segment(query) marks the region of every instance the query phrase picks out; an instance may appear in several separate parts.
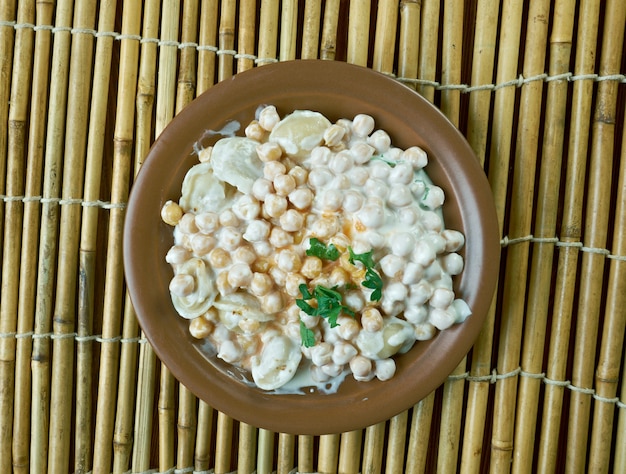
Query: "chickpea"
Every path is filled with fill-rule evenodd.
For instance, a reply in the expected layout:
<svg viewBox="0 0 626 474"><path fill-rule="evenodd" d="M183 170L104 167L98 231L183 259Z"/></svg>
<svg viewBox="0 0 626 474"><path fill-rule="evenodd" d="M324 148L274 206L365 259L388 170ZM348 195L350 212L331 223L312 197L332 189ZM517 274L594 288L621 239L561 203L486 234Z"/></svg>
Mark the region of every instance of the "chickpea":
<svg viewBox="0 0 626 474"><path fill-rule="evenodd" d="M270 224L263 220L252 220L248 225L246 230L243 235L243 239L249 242L261 242L266 240L269 235L270 229Z"/></svg>
<svg viewBox="0 0 626 474"><path fill-rule="evenodd" d="M245 134L247 138L261 142L265 141L267 135L267 131L261 126L257 120L253 120L245 129Z"/></svg>
<svg viewBox="0 0 626 474"><path fill-rule="evenodd" d="M356 186L364 186L370 176L369 172L366 168L360 167L355 167L348 171L347 175L351 183Z"/></svg>
<svg viewBox="0 0 626 474"><path fill-rule="evenodd" d="M263 177L268 180L274 181L276 177L284 174L287 172L286 167L282 162L278 161L272 161L265 163L263 170Z"/></svg>
<svg viewBox="0 0 626 474"><path fill-rule="evenodd" d="M399 232L391 236L390 241L390 245L392 253L401 257L406 257L411 254L414 248L415 244L415 238L412 233L406 232Z"/></svg>
<svg viewBox="0 0 626 474"><path fill-rule="evenodd" d="M444 288L436 288L430 298L429 302L432 307L440 309L444 309L448 308L454 299L454 293L452 290Z"/></svg>
<svg viewBox="0 0 626 474"><path fill-rule="evenodd" d="M306 280L301 274L297 273L288 273L286 277L285 284L285 290L288 295L297 298L301 296L299 288L300 284L306 284Z"/></svg>
<svg viewBox="0 0 626 474"><path fill-rule="evenodd" d="M218 291L220 295L225 296L233 293L237 289L229 283L228 278L228 272L220 272L216 279L216 286Z"/></svg>
<svg viewBox="0 0 626 474"><path fill-rule="evenodd" d="M438 308L432 308L430 312L429 320L431 324L439 330L443 330L447 329L452 326L455 322L455 315L450 311Z"/></svg>
<svg viewBox="0 0 626 474"><path fill-rule="evenodd" d="M321 274L323 263L321 259L317 257L313 256L308 256L304 258L302 266L300 271L306 278L313 279L317 277Z"/></svg>
<svg viewBox="0 0 626 474"><path fill-rule="evenodd" d="M432 210L435 210L442 206L445 200L445 196L443 190L437 186L433 185L429 187L428 195L422 196L421 202L427 207Z"/></svg>
<svg viewBox="0 0 626 474"><path fill-rule="evenodd" d="M324 186L332 180L333 176L331 172L324 168L314 168L308 175L308 184L314 188L319 188Z"/></svg>
<svg viewBox="0 0 626 474"><path fill-rule="evenodd" d="M358 353L358 351L352 344L342 341L338 341L334 346L333 351L332 360L335 364L340 365L344 365L349 363L351 359L355 357Z"/></svg>
<svg viewBox="0 0 626 474"><path fill-rule="evenodd" d="M258 120L260 125L267 131L271 131L274 127L280 120L280 117L275 106L269 105L264 107L259 114Z"/></svg>
<svg viewBox="0 0 626 474"><path fill-rule="evenodd" d="M336 211L340 209L343 202L343 192L338 189L327 189L322 195L322 209L326 211Z"/></svg>
<svg viewBox="0 0 626 474"><path fill-rule="evenodd" d="M259 331L261 327L261 323L257 320L249 319L243 319L238 322L238 326L244 333L249 334L253 334Z"/></svg>
<svg viewBox="0 0 626 474"><path fill-rule="evenodd" d="M287 272L281 268L277 266L275 266L270 269L269 273L273 280L276 285L280 287L284 287L286 280Z"/></svg>
<svg viewBox="0 0 626 474"><path fill-rule="evenodd" d="M171 293L177 296L182 297L188 296L194 292L196 286L194 277L192 275L184 274L176 274L172 279L169 285L169 289Z"/></svg>
<svg viewBox="0 0 626 474"><path fill-rule="evenodd" d="M185 234L194 234L199 230L195 222L195 215L191 213L185 213L181 218L178 224L178 228Z"/></svg>
<svg viewBox="0 0 626 474"><path fill-rule="evenodd" d="M378 379L382 381L386 381L391 379L395 375L396 369L396 365L394 360L390 358L379 360L375 361L375 374Z"/></svg>
<svg viewBox="0 0 626 474"><path fill-rule="evenodd" d="M250 284L252 280L253 275L252 271L248 265L244 263L235 263L228 271L228 284L235 288L240 287L244 287Z"/></svg>
<svg viewBox="0 0 626 474"><path fill-rule="evenodd" d="M340 226L338 219L334 216L324 216L318 219L317 220L312 230L314 235L319 238L323 240L329 239L339 232Z"/></svg>
<svg viewBox="0 0 626 474"><path fill-rule="evenodd" d="M230 265L231 261L230 255L227 251L220 247L216 247L208 253L208 260L212 267L215 268L220 269Z"/></svg>
<svg viewBox="0 0 626 474"><path fill-rule="evenodd" d="M261 299L261 303L263 311L269 314L276 313L283 309L283 300L280 291L275 291L264 295Z"/></svg>
<svg viewBox="0 0 626 474"><path fill-rule="evenodd" d="M313 193L310 189L305 187L296 188L296 189L289 193L288 198L291 203L298 209L303 210L311 206L314 197Z"/></svg>
<svg viewBox="0 0 626 474"><path fill-rule="evenodd" d="M285 231L292 232L296 232L302 229L304 224L304 216L299 212L293 209L290 209L280 216L279 221L281 226Z"/></svg>
<svg viewBox="0 0 626 474"><path fill-rule="evenodd" d="M323 135L326 146L332 147L337 146L341 142L345 135L345 128L336 124L334 124L327 128Z"/></svg>
<svg viewBox="0 0 626 474"><path fill-rule="evenodd" d="M370 145L363 141L359 141L352 146L350 150L354 158L355 163L362 165L368 162L373 156L375 151L374 147Z"/></svg>
<svg viewBox="0 0 626 474"><path fill-rule="evenodd" d="M354 319L350 317L346 316L340 316L337 321L339 325L336 329L340 337L345 340L348 341L354 340L358 334L360 330L359 323Z"/></svg>
<svg viewBox="0 0 626 474"><path fill-rule="evenodd" d="M445 238L446 243L445 252L455 252L459 250L464 245L465 241L465 237L461 232L454 230L446 229L441 232L441 235Z"/></svg>
<svg viewBox="0 0 626 474"><path fill-rule="evenodd" d="M234 204L232 210L236 217L242 220L248 221L254 219L258 217L260 213L260 204L258 200L254 197L249 195L242 195Z"/></svg>
<svg viewBox="0 0 626 474"><path fill-rule="evenodd" d="M203 339L209 336L212 332L214 328L213 324L202 317L198 317L191 320L189 327L190 334L197 339Z"/></svg>
<svg viewBox="0 0 626 474"><path fill-rule="evenodd" d="M414 175L414 171L412 165L409 163L398 163L394 168L390 170L389 175L389 181L390 183L407 185L413 181ZM401 159L401 157L398 158Z"/></svg>
<svg viewBox="0 0 626 474"><path fill-rule="evenodd" d="M331 157L332 153L328 147L324 146L319 146L314 148L311 152L310 158L311 162L311 167L314 168L323 167L327 166Z"/></svg>
<svg viewBox="0 0 626 474"><path fill-rule="evenodd" d="M238 218L235 213L231 209L227 209L219 214L219 221L220 225L224 227L228 226L230 227L234 227L238 226L240 222Z"/></svg>
<svg viewBox="0 0 626 474"><path fill-rule="evenodd" d="M235 250L232 257L234 261L240 263L244 263L250 265L256 260L257 256L255 252L251 246L247 245L242 245Z"/></svg>
<svg viewBox="0 0 626 474"><path fill-rule="evenodd" d="M183 263L188 260L191 256L189 250L182 246L178 245L174 245L168 251L165 258L166 262L173 265Z"/></svg>
<svg viewBox="0 0 626 474"><path fill-rule="evenodd" d="M404 314L404 318L409 322L415 325L425 323L428 319L428 309L423 304L419 306L411 306L405 309Z"/></svg>
<svg viewBox="0 0 626 474"><path fill-rule="evenodd" d="M201 233L197 233L192 236L190 240L190 244L193 252L199 256L205 255L214 248L216 244L216 240L214 237L206 235Z"/></svg>
<svg viewBox="0 0 626 474"><path fill-rule="evenodd" d="M301 267L302 263L300 257L294 250L290 249L283 249L277 253L276 258L276 263L280 269L286 272L290 272L299 271Z"/></svg>
<svg viewBox="0 0 626 474"><path fill-rule="evenodd" d="M233 364L239 361L243 357L243 352L241 348L237 344L230 340L226 340L219 346L219 350L217 356L226 362Z"/></svg>
<svg viewBox="0 0 626 474"><path fill-rule="evenodd" d="M350 362L349 365L355 379L359 381L367 381L373 379L372 360L360 355L356 355Z"/></svg>
<svg viewBox="0 0 626 474"><path fill-rule="evenodd" d="M381 227L384 223L385 219L385 213L383 207L380 205L371 203L366 204L358 211L357 216L363 225L369 228L377 228Z"/></svg>
<svg viewBox="0 0 626 474"><path fill-rule="evenodd" d="M374 147L379 154L386 153L389 149L391 145L391 140L388 134L383 130L377 130L368 137L368 143Z"/></svg>
<svg viewBox="0 0 626 474"><path fill-rule="evenodd" d="M161 217L163 221L167 224L173 226L177 225L183 215L183 209L176 203L170 200L168 200L163 206L161 210Z"/></svg>
<svg viewBox="0 0 626 474"><path fill-rule="evenodd" d="M226 249L232 251L236 249L240 245L242 240L242 236L240 232L234 227L223 227L219 233L219 241L221 245Z"/></svg>
<svg viewBox="0 0 626 474"><path fill-rule="evenodd" d="M264 273L255 272L253 275L248 288L251 293L255 296L260 297L265 295L269 293L273 288L274 284L270 276Z"/></svg>
<svg viewBox="0 0 626 474"><path fill-rule="evenodd" d="M347 271L340 267L335 267L331 272L330 277L329 275L329 280L332 286L342 286L348 284L351 280L350 276Z"/></svg>
<svg viewBox="0 0 626 474"><path fill-rule="evenodd" d="M272 181L265 178L258 178L253 184L252 189L252 193L253 197L260 201L264 201L267 195L268 195L274 192Z"/></svg>
<svg viewBox="0 0 626 474"><path fill-rule="evenodd" d="M359 137L365 137L369 135L374 130L375 124L373 117L365 114L359 114L354 117L352 124L352 133Z"/></svg>
<svg viewBox="0 0 626 474"><path fill-rule="evenodd" d="M426 152L420 148L416 146L405 149L401 157L402 161L412 164L413 169L418 170L424 168L428 162L428 158Z"/></svg>
<svg viewBox="0 0 626 474"><path fill-rule="evenodd" d="M376 197L382 200L386 200L390 192L390 188L386 185L383 179L379 178L372 177L366 181L365 186L365 191L368 196Z"/></svg>
<svg viewBox="0 0 626 474"><path fill-rule="evenodd" d="M266 142L261 144L256 147L256 151L259 158L262 162L268 163L268 162L280 160L282 154L282 150L278 144L274 142Z"/></svg>
<svg viewBox="0 0 626 474"><path fill-rule="evenodd" d="M401 207L409 205L413 202L413 196L409 187L401 184L391 186L388 198L390 204L396 207Z"/></svg>
<svg viewBox="0 0 626 474"><path fill-rule="evenodd" d="M317 344L311 348L311 359L314 364L320 367L327 364L332 362L333 346L327 342L322 342Z"/></svg>
<svg viewBox="0 0 626 474"><path fill-rule="evenodd" d="M361 324L364 330L368 332L374 333L382 330L383 324L383 318L379 310L375 308L371 307L363 311L361 315Z"/></svg>
<svg viewBox="0 0 626 474"><path fill-rule="evenodd" d="M206 212L195 215L195 223L197 227L202 233L209 234L215 231L219 226L219 217L216 213L212 212Z"/></svg>
<svg viewBox="0 0 626 474"><path fill-rule="evenodd" d="M304 185L307 181L308 175L308 171L300 166L294 166L288 171L288 175L293 177L296 183L296 186L300 186Z"/></svg>
<svg viewBox="0 0 626 474"><path fill-rule="evenodd" d="M281 216L286 210L288 205L287 200L284 196L280 196L277 194L271 194L266 197L263 207L264 212L270 217L277 218Z"/></svg>
<svg viewBox="0 0 626 474"><path fill-rule="evenodd" d="M294 177L288 174L281 174L274 178L273 184L276 194L284 197L288 195L296 188L296 182Z"/></svg>
<svg viewBox="0 0 626 474"><path fill-rule="evenodd" d="M344 193L343 200L343 207L345 211L352 213L356 212L362 207L364 200L363 196L356 191L350 190Z"/></svg>
<svg viewBox="0 0 626 474"><path fill-rule="evenodd" d="M422 278L424 274L424 267L414 262L407 262L402 278L402 282L406 285L412 285L418 283Z"/></svg>
<svg viewBox="0 0 626 474"><path fill-rule="evenodd" d="M435 327L431 323L426 322L419 324L415 325L415 336L416 340L424 341L432 339L435 335L437 331Z"/></svg>
<svg viewBox="0 0 626 474"><path fill-rule="evenodd" d="M380 264L383 274L390 278L395 278L402 272L406 265L405 259L393 254L387 254L380 260Z"/></svg>
<svg viewBox="0 0 626 474"><path fill-rule="evenodd" d="M451 253L442 257L440 262L442 267L444 271L451 275L457 275L461 273L463 269L464 265L463 259L460 254L455 253Z"/></svg>

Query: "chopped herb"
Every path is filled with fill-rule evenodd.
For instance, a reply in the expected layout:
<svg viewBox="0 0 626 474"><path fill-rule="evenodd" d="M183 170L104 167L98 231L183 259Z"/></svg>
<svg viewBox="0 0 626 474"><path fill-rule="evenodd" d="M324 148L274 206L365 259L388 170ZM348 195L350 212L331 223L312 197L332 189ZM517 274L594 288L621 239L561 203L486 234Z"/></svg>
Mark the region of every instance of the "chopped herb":
<svg viewBox="0 0 626 474"><path fill-rule="evenodd" d="M373 250L364 253L358 254L354 253L351 247L348 247L349 253L349 262L354 265L356 261L360 261L367 268L373 268L375 265L372 255L373 255Z"/></svg>
<svg viewBox="0 0 626 474"><path fill-rule="evenodd" d="M362 286L374 290L370 296L370 301L379 301L382 296L382 291L383 283L381 278L379 274L371 268L368 268L366 272L365 279L362 283Z"/></svg>
<svg viewBox="0 0 626 474"><path fill-rule="evenodd" d="M393 168L398 164L395 162L391 161L384 158L384 154L382 155L375 155L371 157L371 160L377 161L381 161L385 163L391 167L392 168Z"/></svg>
<svg viewBox="0 0 626 474"><path fill-rule="evenodd" d="M330 244L327 246L316 238L310 238L310 247L306 251L306 255L310 256L314 256L322 259L334 261L338 259L340 255L339 251L334 244Z"/></svg>
<svg viewBox="0 0 626 474"><path fill-rule="evenodd" d="M351 316L355 315L354 311L342 303L343 295L335 288L330 289L318 284L311 292L305 284L300 284L299 289L303 299L296 299L296 303L299 308L308 315L313 316L318 316L327 319L330 327L335 327L338 325L337 320L341 313ZM303 322L300 327L303 344L307 347L306 343L310 340L309 334L303 335ZM317 306L313 306L305 300L315 299L317 302Z"/></svg>
<svg viewBox="0 0 626 474"><path fill-rule="evenodd" d="M300 332L302 343L306 348L315 346L315 336L314 332L310 329L306 327L306 326L302 320L300 320Z"/></svg>

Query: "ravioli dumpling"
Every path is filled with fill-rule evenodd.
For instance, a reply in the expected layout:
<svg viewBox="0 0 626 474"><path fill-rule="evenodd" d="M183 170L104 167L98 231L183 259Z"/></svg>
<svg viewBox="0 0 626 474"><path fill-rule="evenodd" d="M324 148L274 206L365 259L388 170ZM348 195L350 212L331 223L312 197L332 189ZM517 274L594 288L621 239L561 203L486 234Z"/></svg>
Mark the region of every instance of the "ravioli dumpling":
<svg viewBox="0 0 626 474"><path fill-rule="evenodd" d="M250 194L255 181L262 176L263 164L259 158L256 149L259 144L257 141L244 137L235 137L223 138L216 142L212 150L210 162L216 177L234 187L243 194Z"/></svg>
<svg viewBox="0 0 626 474"><path fill-rule="evenodd" d="M191 258L179 266L176 273L181 274L190 275L194 281L194 287L192 292L184 296L180 296L173 293L171 295L173 304L178 313L183 317L187 319L193 319L205 313L212 305L218 293L214 280L215 280L213 273L201 258Z"/></svg>

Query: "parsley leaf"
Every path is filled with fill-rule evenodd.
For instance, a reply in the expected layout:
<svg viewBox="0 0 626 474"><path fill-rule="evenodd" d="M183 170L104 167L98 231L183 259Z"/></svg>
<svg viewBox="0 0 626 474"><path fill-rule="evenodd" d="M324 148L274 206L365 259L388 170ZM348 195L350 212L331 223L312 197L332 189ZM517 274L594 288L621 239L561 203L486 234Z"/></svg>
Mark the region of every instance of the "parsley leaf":
<svg viewBox="0 0 626 474"><path fill-rule="evenodd" d="M331 328L338 326L337 320L340 314L343 313L351 316L355 315L354 311L342 303L343 295L335 288L327 288L321 285L317 285L311 292L305 284L300 284L299 289L303 297L302 299L296 299L296 303L299 308L308 315L326 318ZM311 347L306 345L310 339L309 334L303 334L303 324L301 321L301 333L303 344L307 347ZM313 306L306 301L314 298L317 302L317 307Z"/></svg>
<svg viewBox="0 0 626 474"><path fill-rule="evenodd" d="M348 247L349 253L349 262L354 265L356 261L360 261L367 268L373 268L375 265L372 255L373 255L373 250L364 253L358 254L354 253L353 249L350 247Z"/></svg>
<svg viewBox="0 0 626 474"><path fill-rule="evenodd" d="M371 268L368 268L366 272L365 279L362 283L362 286L374 290L370 296L370 301L379 301L382 296L382 291L383 283L381 278L379 274Z"/></svg>
<svg viewBox="0 0 626 474"><path fill-rule="evenodd" d="M322 259L334 261L338 259L340 255L339 251L333 243L329 244L328 247L322 242L315 238L310 238L310 247L306 251L306 255L310 256L314 256Z"/></svg>
<svg viewBox="0 0 626 474"><path fill-rule="evenodd" d="M303 345L308 348L315 346L315 336L314 332L310 329L306 327L306 326L302 320L300 320L300 333Z"/></svg>

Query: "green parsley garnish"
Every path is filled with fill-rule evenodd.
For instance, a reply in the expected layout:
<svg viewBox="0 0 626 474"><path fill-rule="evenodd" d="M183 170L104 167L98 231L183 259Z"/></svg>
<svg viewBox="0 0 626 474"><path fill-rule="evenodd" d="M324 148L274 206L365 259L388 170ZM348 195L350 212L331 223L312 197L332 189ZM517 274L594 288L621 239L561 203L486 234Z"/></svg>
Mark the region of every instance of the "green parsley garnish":
<svg viewBox="0 0 626 474"><path fill-rule="evenodd" d="M331 243L327 246L316 238L310 238L310 247L306 251L306 256L314 256L322 259L334 261L338 259L340 255L339 251L334 244Z"/></svg>
<svg viewBox="0 0 626 474"><path fill-rule="evenodd" d="M370 301L379 301L382 296L382 291L383 283L381 278L379 274L371 268L367 268L365 279L362 283L362 286L374 290L370 296Z"/></svg>
<svg viewBox="0 0 626 474"><path fill-rule="evenodd" d="M355 254L351 247L348 247L349 253L349 262L354 265L357 260L365 266L366 270L365 280L361 283L364 287L375 290L370 294L370 301L379 301L382 296L382 289L383 283L379 274L374 270L375 264L373 257L373 251L371 251L359 254Z"/></svg>
<svg viewBox="0 0 626 474"><path fill-rule="evenodd" d="M343 295L335 288L330 289L320 285L315 286L312 293L305 284L301 284L299 288L302 298L295 301L297 305L302 311L308 315L321 317L327 319L331 328L338 326L337 320L341 312L350 316L355 316L354 311L342 303ZM304 347L312 347L315 343L314 335L312 331L306 327L302 321L300 321L300 331ZM310 305L306 300L317 300L317 306Z"/></svg>

